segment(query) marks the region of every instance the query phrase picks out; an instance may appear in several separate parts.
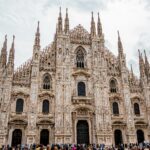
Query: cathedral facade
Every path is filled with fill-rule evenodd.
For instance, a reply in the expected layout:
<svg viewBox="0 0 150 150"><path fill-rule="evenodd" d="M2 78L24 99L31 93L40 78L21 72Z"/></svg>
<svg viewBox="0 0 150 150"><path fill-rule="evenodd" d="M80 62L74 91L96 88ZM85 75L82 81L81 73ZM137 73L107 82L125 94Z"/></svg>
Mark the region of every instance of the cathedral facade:
<svg viewBox="0 0 150 150"><path fill-rule="evenodd" d="M134 74L132 68L129 70L126 65L126 58L120 36L118 31L118 56L113 55L105 46L105 41L99 14L96 26L93 15L91 19L91 28L89 32L80 24L70 31L69 26L69 19L67 9L64 24L60 10L56 31L53 42L42 50L40 44L40 36L39 21L35 37L32 58L15 70L14 69L14 59L15 47L14 43L15 37L13 37L13 41L7 59L7 35L1 50L0 61L0 144L8 144L14 146L18 144L25 144L40 143L45 145L55 143L103 143L107 145L125 143L133 143L146 141L150 141L150 66L145 52L144 58L139 50L139 64L140 76L138 79Z"/></svg>

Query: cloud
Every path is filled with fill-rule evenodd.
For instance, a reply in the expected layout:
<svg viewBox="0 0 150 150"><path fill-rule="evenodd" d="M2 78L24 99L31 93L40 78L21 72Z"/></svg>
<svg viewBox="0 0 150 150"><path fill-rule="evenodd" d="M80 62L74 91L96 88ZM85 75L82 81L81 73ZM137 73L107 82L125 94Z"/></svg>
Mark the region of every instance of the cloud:
<svg viewBox="0 0 150 150"><path fill-rule="evenodd" d="M40 20L41 42L41 46L44 47L52 42L56 27L57 19L58 17L59 7L62 6L62 13L64 18L65 12L65 8L68 7L69 9L70 29L74 28L76 25L81 24L90 32L91 11L95 12L94 13L95 21L97 21L97 12L100 12L104 35L105 35L106 46L117 56L117 30L120 30L121 37L126 55L127 61L127 65L130 67L131 62L135 67L135 73L138 74L138 54L137 49L146 49L148 56L150 56L150 46L149 42L150 36L150 32L149 28L150 24L150 10L149 8L150 4L150 0L85 0L55 0L57 1L51 0L1 0L0 3L0 25L1 23L0 32L0 44L2 45L4 38L4 36L7 32L8 36L8 48L9 50L12 39L12 35L15 34L16 35L15 48L16 46L15 61L15 66L18 66L24 62L32 56L32 52L35 32L38 20Z"/></svg>

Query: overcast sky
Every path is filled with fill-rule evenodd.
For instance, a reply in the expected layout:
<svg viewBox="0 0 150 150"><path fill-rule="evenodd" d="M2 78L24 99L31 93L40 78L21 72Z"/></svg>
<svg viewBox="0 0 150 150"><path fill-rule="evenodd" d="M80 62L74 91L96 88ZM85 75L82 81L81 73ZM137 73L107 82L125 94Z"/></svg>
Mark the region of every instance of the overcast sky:
<svg viewBox="0 0 150 150"><path fill-rule="evenodd" d="M105 43L107 48L117 56L117 30L119 30L123 44L124 50L126 54L127 61L127 65L133 64L133 70L137 75L139 71L138 64L138 49L141 49L141 51L146 50L148 56L150 56L150 0L0 0L0 46L1 48L3 43L5 34L9 35L8 36L8 50L10 49L13 33L16 37L15 44L15 66L17 67L23 63L32 56L32 53L34 41L34 37L37 25L37 21L40 20L41 44L42 48L51 43L53 39L56 28L56 24L58 16L60 5L62 8L62 13L64 18L65 14L65 9L68 8L69 9L70 29L74 28L76 25L81 24L90 32L91 11L95 12L94 13L95 20L97 23L97 11L100 15L103 28L103 32L105 36Z"/></svg>

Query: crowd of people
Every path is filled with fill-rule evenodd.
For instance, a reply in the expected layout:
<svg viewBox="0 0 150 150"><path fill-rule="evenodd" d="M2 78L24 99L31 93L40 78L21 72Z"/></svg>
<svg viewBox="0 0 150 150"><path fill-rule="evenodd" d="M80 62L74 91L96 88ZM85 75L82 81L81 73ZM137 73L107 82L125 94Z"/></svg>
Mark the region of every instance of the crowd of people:
<svg viewBox="0 0 150 150"><path fill-rule="evenodd" d="M11 146L7 145L0 146L0 150L150 150L150 143L142 143L138 144L120 144L116 146L106 146L103 144L88 144L90 145L84 144L54 144L45 146L41 144L36 144L26 145L28 144L22 145L18 145L14 147L9 147Z"/></svg>

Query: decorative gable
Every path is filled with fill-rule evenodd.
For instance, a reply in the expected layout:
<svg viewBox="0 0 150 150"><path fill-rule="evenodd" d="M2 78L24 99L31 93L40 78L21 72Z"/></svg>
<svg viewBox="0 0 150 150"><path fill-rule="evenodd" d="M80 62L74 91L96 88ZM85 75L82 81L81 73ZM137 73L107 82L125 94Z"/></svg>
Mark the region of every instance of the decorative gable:
<svg viewBox="0 0 150 150"><path fill-rule="evenodd" d="M80 44L90 44L91 42L90 38L90 34L88 32L84 27L79 24L79 25L74 28L74 29L70 31L70 37L71 43Z"/></svg>

